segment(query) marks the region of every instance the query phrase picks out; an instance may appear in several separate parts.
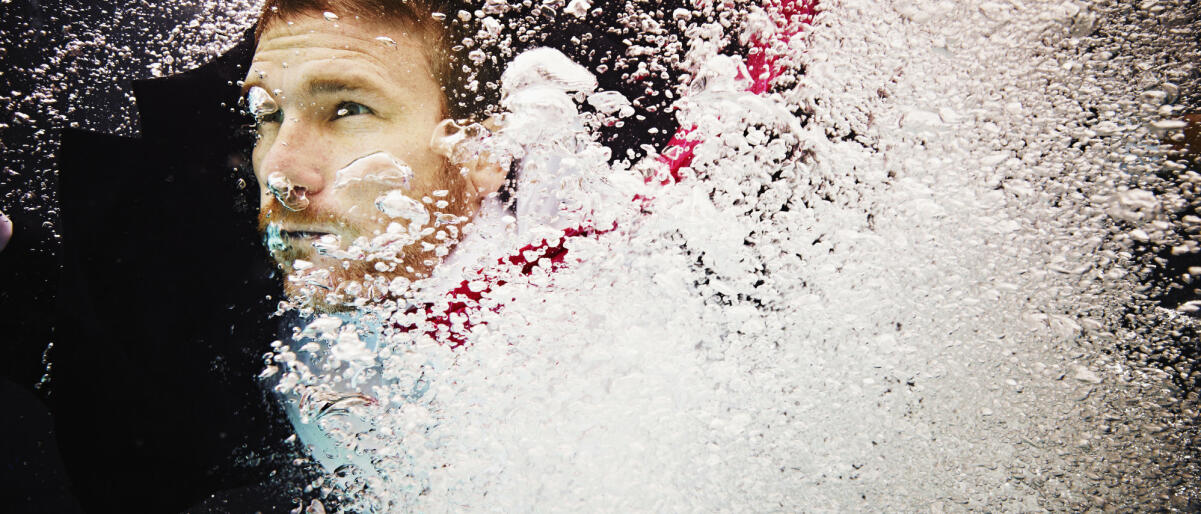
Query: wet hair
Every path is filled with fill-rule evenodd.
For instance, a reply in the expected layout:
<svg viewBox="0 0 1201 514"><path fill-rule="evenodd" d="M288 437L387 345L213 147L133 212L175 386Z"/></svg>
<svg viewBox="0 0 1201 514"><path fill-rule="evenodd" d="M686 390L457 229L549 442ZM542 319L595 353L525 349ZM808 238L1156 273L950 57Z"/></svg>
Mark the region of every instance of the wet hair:
<svg viewBox="0 0 1201 514"><path fill-rule="evenodd" d="M495 108L498 101L495 83L500 73L490 66L491 62L474 63L467 57L468 49L458 42L473 32L466 21L455 14L462 9L469 9L463 1L433 0L265 0L254 34L256 43L268 27L290 17L304 15L321 15L326 12L335 13L340 19L353 18L396 24L407 27L422 40L429 67L444 93L444 115L458 119L481 119Z"/></svg>

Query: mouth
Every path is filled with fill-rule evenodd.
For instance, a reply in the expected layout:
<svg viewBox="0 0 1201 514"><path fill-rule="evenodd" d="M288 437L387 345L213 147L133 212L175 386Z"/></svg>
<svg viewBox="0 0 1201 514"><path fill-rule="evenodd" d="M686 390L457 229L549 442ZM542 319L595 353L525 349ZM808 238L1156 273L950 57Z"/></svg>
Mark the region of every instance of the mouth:
<svg viewBox="0 0 1201 514"><path fill-rule="evenodd" d="M295 251L297 244L307 243L315 247L321 244L321 240L327 236L337 237L334 232L316 229L303 228L292 228L286 229L279 225L273 223L268 225L264 234L265 243L270 251L277 252Z"/></svg>
<svg viewBox="0 0 1201 514"><path fill-rule="evenodd" d="M288 230L280 229L280 236L284 238L297 239L302 239L315 240L327 235L333 235L332 232L309 230Z"/></svg>

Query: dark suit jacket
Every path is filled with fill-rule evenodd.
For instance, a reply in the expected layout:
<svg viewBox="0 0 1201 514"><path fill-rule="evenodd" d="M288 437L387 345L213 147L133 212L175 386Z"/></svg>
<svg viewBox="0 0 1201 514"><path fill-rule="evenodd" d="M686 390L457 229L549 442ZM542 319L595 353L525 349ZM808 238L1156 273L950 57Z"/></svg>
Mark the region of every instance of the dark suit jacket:
<svg viewBox="0 0 1201 514"><path fill-rule="evenodd" d="M89 512L287 511L305 482L304 471L286 464L295 454L281 444L290 431L273 400L255 378L277 326L269 317L280 294L255 229L257 188L245 159L251 140L236 106L239 80L253 49L246 42L212 63L174 77L133 83L143 128L140 139L73 131L64 132L59 162L61 265L47 402L52 416L54 431L25 430L36 435L30 445L57 448L58 452L27 450L28 467L49 470L13 488L35 492L17 496L16 510L53 512L78 506ZM51 420L30 403L22 426L49 426Z"/></svg>

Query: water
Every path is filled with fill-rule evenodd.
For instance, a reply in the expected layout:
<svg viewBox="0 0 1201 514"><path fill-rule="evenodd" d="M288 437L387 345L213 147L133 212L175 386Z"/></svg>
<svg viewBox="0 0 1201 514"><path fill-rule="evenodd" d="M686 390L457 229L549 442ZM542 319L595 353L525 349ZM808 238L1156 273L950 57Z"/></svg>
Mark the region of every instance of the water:
<svg viewBox="0 0 1201 514"><path fill-rule="evenodd" d="M362 183L370 183L394 189L407 189L412 180L413 172L408 166L395 157L384 152L376 152L355 160L335 173L334 188L339 189Z"/></svg>
<svg viewBox="0 0 1201 514"><path fill-rule="evenodd" d="M1197 9L1185 2L910 2L830 0L807 25L778 5L696 3L662 17L636 11L623 22L649 34L665 22L683 26L687 44L617 57L636 70L665 69L679 77L669 103L688 141L639 159L616 155L596 134L646 112L642 102L599 85L592 70L548 49L514 56L502 80L503 111L489 123L447 128L446 153L481 154L518 171L513 205L491 198L471 224L444 212L436 192L426 200L405 195L413 172L390 156L375 153L345 169L335 188L372 180L378 209L397 223L372 239L322 241L327 255L374 266L342 300L351 309L334 315L309 312L269 356L268 372L311 454L330 472L315 491L348 511L731 511L1190 510L1199 504L1195 451L1197 404L1195 267L1178 265L1197 252L1196 160L1180 153L1185 113L1197 109ZM376 267L443 226L449 234L428 244L440 262L428 279L388 278ZM548 2L545 8L575 18L597 17L590 2ZM489 2L482 32L505 19L506 4ZM295 265L299 280L326 281Z"/></svg>
<svg viewBox="0 0 1201 514"><path fill-rule="evenodd" d="M657 161L613 165L587 134L594 122L577 107L585 103L618 120L630 102L616 92L598 92L589 72L546 49L518 56L504 74L505 124L487 143L522 161L511 250L578 226L609 231L565 238L567 264L522 273L513 267L481 270L460 333L466 346L449 352L437 333L393 333L374 365L397 384L374 390L381 403L360 410L375 431L342 434L375 460L348 483L369 484L347 502L389 510L580 508L641 511L754 510L1077 509L1100 505L1154 504L1192 494L1192 482L1130 479L1148 464L1161 476L1192 476L1186 461L1122 453L1131 443L1161 434L1171 413L1159 406L1129 411L1171 381L1112 349L1140 335L1122 329L1121 318L1141 308L1131 297L1132 242L1163 242L1172 225L1159 193L1132 187L1128 170L1090 161L1087 154L1154 144L1145 128L1122 142L1104 140L1121 129L1089 131L1080 114L1105 96L1036 84L1072 84L1101 64L1076 41L1092 33L1097 14L1060 6L904 6L899 18L865 25L867 2L827 4L815 27L787 40L773 64L784 71L772 94L754 94L746 62L716 43L729 31L715 23L695 22L689 60L696 68L674 108L696 144L678 185L647 184L635 170L654 169ZM1047 51L1040 45L1017 46L1037 33L1054 41L1056 66L1030 54ZM784 24L765 11L756 37L768 38ZM421 290L410 304L445 306L438 291ZM1151 130L1181 129L1175 120L1150 120ZM380 316L414 317L391 305ZM408 394L417 382L430 385L419 398Z"/></svg>

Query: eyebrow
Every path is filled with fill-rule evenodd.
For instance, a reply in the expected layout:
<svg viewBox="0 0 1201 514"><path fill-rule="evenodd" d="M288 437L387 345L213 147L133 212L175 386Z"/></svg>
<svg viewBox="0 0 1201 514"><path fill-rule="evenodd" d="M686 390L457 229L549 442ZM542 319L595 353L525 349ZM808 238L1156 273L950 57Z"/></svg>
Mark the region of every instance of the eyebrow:
<svg viewBox="0 0 1201 514"><path fill-rule="evenodd" d="M357 73L351 73L335 76L325 75L310 79L307 86L308 94L312 96L354 91L363 91L373 93L382 93L382 89L377 85L377 81L369 76ZM256 78L245 82L242 86L240 95L245 96L252 87L265 87L259 79Z"/></svg>
<svg viewBox="0 0 1201 514"><path fill-rule="evenodd" d="M365 77L350 75L352 76L327 77L315 78L308 83L308 93L313 96L324 94L328 94L353 91L372 90L376 90L372 80Z"/></svg>

